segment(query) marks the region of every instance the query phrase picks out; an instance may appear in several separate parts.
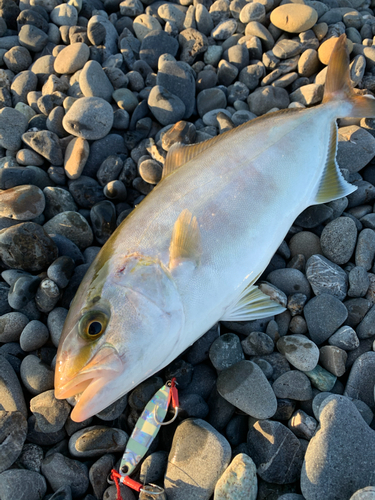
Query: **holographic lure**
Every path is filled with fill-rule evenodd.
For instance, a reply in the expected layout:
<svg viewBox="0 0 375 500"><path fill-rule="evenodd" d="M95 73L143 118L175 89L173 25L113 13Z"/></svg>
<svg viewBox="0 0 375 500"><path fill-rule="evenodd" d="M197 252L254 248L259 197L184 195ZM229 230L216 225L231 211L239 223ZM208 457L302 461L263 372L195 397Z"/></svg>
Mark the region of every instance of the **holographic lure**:
<svg viewBox="0 0 375 500"><path fill-rule="evenodd" d="M157 434L161 425L166 425L173 422L176 418L178 413L178 398L175 377L171 381L167 382L162 388L158 390L148 403L138 420L128 442L120 464L119 473L112 471L112 478L116 481L116 485L118 481L138 491L146 490L144 491L155 495L162 494L164 490L156 485L152 485L144 486L129 478L146 453ZM172 419L167 422L163 422L169 407L171 400L175 413ZM149 488L154 486L154 491Z"/></svg>

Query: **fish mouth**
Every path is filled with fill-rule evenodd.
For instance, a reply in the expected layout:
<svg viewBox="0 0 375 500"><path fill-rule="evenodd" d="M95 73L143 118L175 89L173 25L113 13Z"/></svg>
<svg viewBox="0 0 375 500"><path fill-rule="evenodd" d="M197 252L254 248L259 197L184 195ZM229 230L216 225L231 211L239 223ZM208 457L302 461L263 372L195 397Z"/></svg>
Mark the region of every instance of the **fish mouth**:
<svg viewBox="0 0 375 500"><path fill-rule="evenodd" d="M82 421L99 412L110 404L108 401L102 402L104 389L106 385L124 372L124 366L115 348L111 346L103 346L95 355L86 366L75 374L67 381L62 373L56 380L55 395L56 399L66 399L80 394L79 399L71 414L71 418L75 421Z"/></svg>

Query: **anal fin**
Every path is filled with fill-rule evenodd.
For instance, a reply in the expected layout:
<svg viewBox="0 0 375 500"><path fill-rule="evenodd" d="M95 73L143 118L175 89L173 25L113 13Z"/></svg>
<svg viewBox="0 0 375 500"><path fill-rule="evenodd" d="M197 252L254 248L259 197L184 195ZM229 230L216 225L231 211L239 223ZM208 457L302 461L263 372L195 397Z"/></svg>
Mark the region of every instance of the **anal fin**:
<svg viewBox="0 0 375 500"><path fill-rule="evenodd" d="M336 161L337 143L338 139L337 126L336 122L333 122L331 130L330 142L329 144L326 164L324 170L319 188L313 203L317 204L332 201L347 195L355 191L357 187L352 185L345 180L340 171Z"/></svg>
<svg viewBox="0 0 375 500"><path fill-rule="evenodd" d="M199 264L201 253L201 240L199 227L196 217L193 217L189 210L185 209L180 214L174 226L169 251L170 256L169 265L170 270L174 268L184 261L189 261L197 265Z"/></svg>
<svg viewBox="0 0 375 500"><path fill-rule="evenodd" d="M221 319L221 321L249 321L263 318L282 313L286 308L273 300L267 295L260 291L258 287L254 285L250 285L243 291L236 302L229 308Z"/></svg>

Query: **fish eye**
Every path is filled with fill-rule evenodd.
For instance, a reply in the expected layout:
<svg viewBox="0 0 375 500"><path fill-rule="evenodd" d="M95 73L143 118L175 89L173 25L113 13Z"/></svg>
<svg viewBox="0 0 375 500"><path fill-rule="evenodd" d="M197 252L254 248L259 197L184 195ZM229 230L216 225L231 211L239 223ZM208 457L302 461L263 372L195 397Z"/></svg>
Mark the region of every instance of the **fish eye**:
<svg viewBox="0 0 375 500"><path fill-rule="evenodd" d="M79 325L79 332L82 337L87 340L95 340L99 338L104 332L107 326L108 322L108 318L106 314L101 311L96 310L92 310L84 314L80 320Z"/></svg>

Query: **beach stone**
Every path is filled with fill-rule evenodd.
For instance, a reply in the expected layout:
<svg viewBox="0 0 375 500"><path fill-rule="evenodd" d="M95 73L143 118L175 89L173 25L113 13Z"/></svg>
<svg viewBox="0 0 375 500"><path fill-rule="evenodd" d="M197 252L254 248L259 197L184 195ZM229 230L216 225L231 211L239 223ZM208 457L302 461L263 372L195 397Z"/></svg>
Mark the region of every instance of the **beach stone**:
<svg viewBox="0 0 375 500"><path fill-rule="evenodd" d="M361 297L365 296L370 285L368 274L364 268L360 266L357 266L350 270L348 278L350 287L348 291L348 297Z"/></svg>
<svg viewBox="0 0 375 500"><path fill-rule="evenodd" d="M292 58L297 55L301 53L303 49L300 43L294 40L282 39L277 42L273 48L272 51L276 57L282 60Z"/></svg>
<svg viewBox="0 0 375 500"><path fill-rule="evenodd" d="M252 459L244 453L236 455L215 486L214 495L214 500L229 500L235 498L239 500L256 500L258 487L258 483L256 473L256 467Z"/></svg>
<svg viewBox="0 0 375 500"><path fill-rule="evenodd" d="M50 13L51 21L58 26L76 26L78 19L78 14L77 10L73 5L67 4L60 4L55 7Z"/></svg>
<svg viewBox="0 0 375 500"><path fill-rule="evenodd" d="M114 455L106 454L101 457L95 462L92 465L89 470L89 478L94 494L98 498L102 498L104 492L107 488L108 484L106 479L113 468L115 463L115 459Z"/></svg>
<svg viewBox="0 0 375 500"><path fill-rule="evenodd" d="M364 421L354 404L346 397L338 395L332 395L325 399L320 414L320 427L315 436L309 443L306 453L301 475L301 490L306 499L317 500L323 497L329 499L348 498L360 488L367 486L372 473L371 464L375 458L374 446L375 434Z"/></svg>
<svg viewBox="0 0 375 500"><path fill-rule="evenodd" d="M53 344L57 349L61 335L63 327L66 317L68 313L67 309L62 307L58 307L49 312L47 320L47 325L50 332L51 338Z"/></svg>
<svg viewBox="0 0 375 500"><path fill-rule="evenodd" d="M112 84L103 70L102 66L96 61L87 61L81 71L79 77L79 82L80 88L85 97L99 97L109 102L111 101L112 95L114 89Z"/></svg>
<svg viewBox="0 0 375 500"><path fill-rule="evenodd" d="M261 41L262 45L266 51L271 50L275 44L275 40L269 30L262 24L256 21L250 21L246 26L245 32L245 36L250 35L256 37Z"/></svg>
<svg viewBox="0 0 375 500"><path fill-rule="evenodd" d="M82 137L74 137L69 143L65 151L64 162L64 172L68 178L74 180L79 178L83 170L88 158L90 150L88 141Z"/></svg>
<svg viewBox="0 0 375 500"><path fill-rule="evenodd" d="M217 24L213 30L212 29L211 36L212 36L214 40L220 41L222 40L226 40L234 34L237 28L237 21L234 19L226 19Z"/></svg>
<svg viewBox="0 0 375 500"><path fill-rule="evenodd" d="M171 54L174 58L177 54L178 48L178 41L170 35L164 31L157 30L151 31L144 36L139 53L140 60L145 61L152 69L156 70L158 66L159 57L164 54ZM163 83L159 84L163 86Z"/></svg>
<svg viewBox="0 0 375 500"><path fill-rule="evenodd" d="M106 200L98 203L93 206L90 211L90 217L92 224L93 232L96 239L99 244L102 245L107 241L116 228L116 210L114 205L110 201Z"/></svg>
<svg viewBox="0 0 375 500"><path fill-rule="evenodd" d="M39 272L49 266L57 256L58 252L56 245L45 232L42 227L33 222L25 222L0 231L0 256L5 264L14 269L20 269L31 272Z"/></svg>
<svg viewBox="0 0 375 500"><path fill-rule="evenodd" d="M28 24L21 27L18 37L20 45L30 51L34 52L38 52L42 51L48 42L48 35L43 31L37 27L30 24Z"/></svg>
<svg viewBox="0 0 375 500"><path fill-rule="evenodd" d="M272 272L267 275L267 281L272 284L283 292L288 296L296 293L300 293L304 294L308 299L311 294L310 286L306 278L300 270L289 268L284 269L278 269Z"/></svg>
<svg viewBox="0 0 375 500"><path fill-rule="evenodd" d="M30 471L40 472L40 468L41 462L43 458L44 453L42 448L34 444L30 444L26 443L23 447L19 456L16 462L18 464L20 464L23 469L32 470Z"/></svg>
<svg viewBox="0 0 375 500"><path fill-rule="evenodd" d="M19 186L0 192L0 216L12 218L14 220L21 220L19 221L34 219L43 213L45 206L45 199L42 191L38 187L31 185L25 185L23 186Z"/></svg>
<svg viewBox="0 0 375 500"><path fill-rule="evenodd" d="M317 426L317 421L302 410L299 410L293 414L291 418L288 422L288 426L291 431L299 438L310 440L314 436Z"/></svg>
<svg viewBox="0 0 375 500"><path fill-rule="evenodd" d="M265 333L261 332L252 332L246 339L241 342L242 347L245 354L250 355L258 355L269 354L273 352L274 348L274 343L270 336Z"/></svg>
<svg viewBox="0 0 375 500"><path fill-rule="evenodd" d="M27 118L20 112L10 107L5 107L0 110L0 146L8 150L15 151L21 148L21 137L27 129Z"/></svg>
<svg viewBox="0 0 375 500"><path fill-rule="evenodd" d="M0 474L0 494L2 499L7 500L40 500L46 494L47 486L45 478L40 474L34 471L28 470L21 470L14 469L10 470L6 470Z"/></svg>
<svg viewBox="0 0 375 500"><path fill-rule="evenodd" d="M295 224L304 228L314 228L318 226L332 217L333 213L333 209L324 204L320 204L311 206L304 210L296 219Z"/></svg>
<svg viewBox="0 0 375 500"><path fill-rule="evenodd" d="M319 47L318 52L319 58L322 64L327 65L330 59L333 50L335 46L337 41L337 37L333 37L324 41ZM346 43L350 52L351 52L353 45L351 41L352 40L347 39ZM319 21L323 22L323 16Z"/></svg>
<svg viewBox="0 0 375 500"><path fill-rule="evenodd" d="M31 320L25 327L22 332L19 340L21 348L26 352L32 351L41 347L48 341L49 337L49 333L48 329L45 324L37 320Z"/></svg>
<svg viewBox="0 0 375 500"><path fill-rule="evenodd" d="M17 152L16 159L18 164L21 165L25 166L29 165L42 166L44 163L44 159L37 153L31 150L27 149L22 149Z"/></svg>
<svg viewBox="0 0 375 500"><path fill-rule="evenodd" d="M221 108L225 108L227 104L227 100L225 94L222 89L218 88L213 88L211 89L206 89L202 91L198 94L197 101L197 109L200 116L202 117L210 111L215 110Z"/></svg>
<svg viewBox="0 0 375 500"><path fill-rule="evenodd" d="M374 303L364 298L355 298L353 299L349 299L344 302L344 304L348 311L348 317L346 321L346 324L355 329L357 326L363 319Z"/></svg>
<svg viewBox="0 0 375 500"><path fill-rule="evenodd" d="M103 192L103 189L96 180L90 177L84 176L86 175L81 175L79 179L72 181L69 186L69 190L75 201L80 207L88 209L92 208L95 204L101 201L105 200L105 196Z"/></svg>
<svg viewBox="0 0 375 500"><path fill-rule="evenodd" d="M20 455L23 446L26 439L27 429L27 423L24 415L18 411L0 411L0 437L1 441L0 450L0 471L2 472L10 468Z"/></svg>
<svg viewBox="0 0 375 500"><path fill-rule="evenodd" d="M60 256L51 264L47 270L47 276L56 283L58 287L62 289L66 288L73 273L75 265L74 261L71 257L67 256Z"/></svg>
<svg viewBox="0 0 375 500"><path fill-rule="evenodd" d="M143 484L148 483L153 483L164 477L167 466L168 460L168 453L164 451L157 451L150 454L142 463L140 471L140 480Z"/></svg>
<svg viewBox="0 0 375 500"><path fill-rule="evenodd" d="M338 144L337 157L337 161L341 168L346 168L351 172L357 172L369 163L374 156L375 152L375 138L366 130L356 125L352 125L339 128Z"/></svg>
<svg viewBox="0 0 375 500"><path fill-rule="evenodd" d="M184 117L186 109L184 104L180 98L176 96L160 85L157 85L152 88L148 98L148 105L155 118L163 125L173 124Z"/></svg>
<svg viewBox="0 0 375 500"><path fill-rule="evenodd" d="M306 264L306 276L315 295L329 294L340 300L344 300L346 296L348 287L348 276L342 268L321 255L312 255L308 260Z"/></svg>
<svg viewBox="0 0 375 500"><path fill-rule="evenodd" d="M179 44L181 48L180 60L189 64L193 64L197 56L203 53L207 50L208 45L208 41L206 36L193 28L189 28L180 32L178 38Z"/></svg>
<svg viewBox="0 0 375 500"><path fill-rule="evenodd" d="M50 187L48 186L44 188L43 192L46 202L46 207L44 213L47 219L50 219L62 212L69 211L77 211L77 206L74 201L71 194L63 188L55 187Z"/></svg>
<svg viewBox="0 0 375 500"><path fill-rule="evenodd" d="M354 251L357 238L357 231L356 226L352 219L345 217L340 217L328 223L323 230L320 240L323 255L333 262L340 265L347 263L350 259Z"/></svg>
<svg viewBox="0 0 375 500"><path fill-rule="evenodd" d="M372 306L371 308L366 314L362 320L357 327L356 330L358 337L360 340L369 338L375 335L375 326L374 322L375 316L375 306Z"/></svg>
<svg viewBox="0 0 375 500"><path fill-rule="evenodd" d="M323 368L318 364L313 370L305 372L311 382L312 386L320 391L324 392L328 392L332 390L338 378Z"/></svg>
<svg viewBox="0 0 375 500"><path fill-rule="evenodd" d="M289 97L291 102L298 102L306 106L310 106L314 104L320 103L323 97L324 89L323 85L312 83L314 84L305 85L292 92Z"/></svg>
<svg viewBox="0 0 375 500"><path fill-rule="evenodd" d="M41 432L49 433L58 431L63 428L71 409L70 405L64 400L57 400L54 395L54 390L48 390L36 396L30 400L30 409L36 419L36 425Z"/></svg>
<svg viewBox="0 0 375 500"><path fill-rule="evenodd" d="M52 310L55 306L60 297L60 291L56 283L49 278L45 278L40 283L36 293L35 300L38 310L44 313L47 313Z"/></svg>
<svg viewBox="0 0 375 500"><path fill-rule="evenodd" d="M138 40L142 41L146 35L152 31L159 30L157 31L162 31L161 25L157 18L152 16L148 14L141 14L135 18L133 22L133 28L136 36Z"/></svg>
<svg viewBox="0 0 375 500"><path fill-rule="evenodd" d="M161 179L163 170L161 165L157 161L150 159L145 160L139 164L139 171L140 175L144 181L154 185L158 183Z"/></svg>
<svg viewBox="0 0 375 500"><path fill-rule="evenodd" d="M35 295L40 282L40 277L26 274L19 277L11 286L8 296L8 302L12 308L18 310L22 310L27 304L31 300L35 298Z"/></svg>
<svg viewBox="0 0 375 500"><path fill-rule="evenodd" d="M48 390L53 389L54 371L48 366L40 360L37 356L30 354L24 358L21 364L20 374L23 383L28 392L35 396Z"/></svg>
<svg viewBox="0 0 375 500"><path fill-rule="evenodd" d="M256 418L270 418L276 411L277 405L276 398L272 389L263 372L259 366L251 361L242 360L223 371L218 375L217 388L220 395L230 403L246 413Z"/></svg>
<svg viewBox="0 0 375 500"><path fill-rule="evenodd" d="M23 314L19 312L10 312L0 316L0 342L4 343L11 342L18 342L21 334L23 330L29 321L27 317Z"/></svg>
<svg viewBox="0 0 375 500"><path fill-rule="evenodd" d="M282 109L287 108L290 102L288 94L286 90L282 88L270 86L266 86L257 89L247 97L247 102L251 111L258 116L265 114L273 108L277 108Z"/></svg>
<svg viewBox="0 0 375 500"><path fill-rule="evenodd" d="M75 43L70 45L69 45L59 52L54 62L54 69L56 73L63 74L71 74L83 68L86 63L89 59L90 55L90 50L88 46L84 43Z"/></svg>
<svg viewBox="0 0 375 500"><path fill-rule="evenodd" d="M97 457L107 453L123 452L128 439L128 435L120 429L97 425L94 425L80 430L74 433L69 440L69 451L71 455L78 458Z"/></svg>
<svg viewBox="0 0 375 500"><path fill-rule="evenodd" d="M374 260L375 250L375 231L369 228L364 228L359 234L355 254L355 262L356 266L361 266L368 272L371 268Z"/></svg>
<svg viewBox="0 0 375 500"><path fill-rule="evenodd" d="M165 491L169 500L176 500L180 498L188 498L192 500L209 500L214 491L216 483L229 464L231 456L231 449L227 440L208 423L200 419L186 419L177 428L173 438L172 447L169 455L167 468L164 483ZM179 488L174 487L177 481Z"/></svg>
<svg viewBox="0 0 375 500"><path fill-rule="evenodd" d="M343 323L346 319L348 315L348 311L341 301L329 294L325 293L311 299L305 306L304 313L308 328L310 337L315 344L319 345L329 338Z"/></svg>
<svg viewBox="0 0 375 500"><path fill-rule="evenodd" d="M59 234L68 238L80 248L83 249L91 245L93 241L93 233L91 228L85 218L77 212L67 211L68 212L63 212L57 215L44 224L43 228L47 234Z"/></svg>
<svg viewBox="0 0 375 500"><path fill-rule="evenodd" d="M59 138L56 134L50 131L44 130L34 132L27 132L22 135L22 140L35 151L39 154L45 158L54 165L60 165L63 163L63 159L62 150L60 145Z"/></svg>
<svg viewBox="0 0 375 500"><path fill-rule="evenodd" d="M143 7L142 3L138 0L125 0L121 2L119 6L121 15L126 16L132 16L134 17L143 13Z"/></svg>
<svg viewBox="0 0 375 500"><path fill-rule="evenodd" d="M14 106L20 103L27 104L27 99L30 93L36 90L38 81L36 74L30 70L26 70L19 73L13 80L10 89L12 98L12 102ZM35 63L30 67L33 68Z"/></svg>
<svg viewBox="0 0 375 500"><path fill-rule="evenodd" d="M226 369L244 359L244 355L241 346L240 341L238 336L229 332L228 334L222 335L213 342L210 348L209 355L211 361L216 370L221 371Z"/></svg>
<svg viewBox="0 0 375 500"><path fill-rule="evenodd" d="M351 496L349 500L374 500L375 498L375 487L373 486L367 486L369 487L362 488L358 490Z"/></svg>
<svg viewBox="0 0 375 500"><path fill-rule="evenodd" d="M32 58L29 52L26 47L13 47L3 54L3 60L8 69L16 73L23 71L28 69L32 62Z"/></svg>
<svg viewBox="0 0 375 500"><path fill-rule="evenodd" d="M303 335L287 335L280 338L277 342L277 348L281 354L285 356L289 363L299 370L304 371L309 371L315 368L319 359L319 348L309 339Z"/></svg>
<svg viewBox="0 0 375 500"><path fill-rule="evenodd" d="M298 401L304 401L312 399L312 391L311 384L307 376L299 370L290 370L279 377L273 382L272 387L277 398L297 400Z"/></svg>
<svg viewBox="0 0 375 500"><path fill-rule="evenodd" d="M257 474L264 480L271 483L282 484L292 483L298 479L303 460L304 450L300 442L290 429L280 422L267 420L259 420L250 425L247 440L247 444L249 452L257 467Z"/></svg>
<svg viewBox="0 0 375 500"><path fill-rule="evenodd" d="M338 347L343 350L348 351L355 349L359 347L359 340L356 333L354 329L349 326L343 326L336 331L328 340L328 344Z"/></svg>
<svg viewBox="0 0 375 500"><path fill-rule="evenodd" d="M24 395L18 378L12 366L4 355L0 355L0 410L8 412L20 412L27 419L27 412Z"/></svg>
<svg viewBox="0 0 375 500"><path fill-rule="evenodd" d="M129 113L131 113L135 110L138 105L138 100L134 94L130 89L125 88L121 88L114 91L112 95L113 99L115 100L117 104L120 108L125 110Z"/></svg>
<svg viewBox="0 0 375 500"><path fill-rule="evenodd" d="M317 51L313 49L306 49L301 55L298 62L298 74L302 77L306 77L308 78L317 73L319 68L319 60Z"/></svg>
<svg viewBox="0 0 375 500"><path fill-rule="evenodd" d="M60 488L66 486L70 486L72 495L74 498L83 495L86 491L89 485L89 480L87 467L82 463L76 460L66 457L59 453L53 453L47 457L42 461L41 468L42 473L46 477L54 492L55 492ZM55 473L58 469L58 474Z"/></svg>
<svg viewBox="0 0 375 500"><path fill-rule="evenodd" d="M290 4L285 4L277 7L271 12L271 22L278 28L289 33L300 33L311 29L316 23L318 19L318 14L315 9L307 5L299 4L294 5Z"/></svg>
<svg viewBox="0 0 375 500"><path fill-rule="evenodd" d="M75 101L66 114L63 120L63 126L66 131L74 136L81 137L88 140L93 140L100 139L106 136L112 127L113 121L113 111L111 105L106 101L99 97L84 97Z"/></svg>
<svg viewBox="0 0 375 500"><path fill-rule="evenodd" d="M165 61L159 68L157 75L157 84L181 99L185 106L185 113L183 117L185 119L189 118L193 112L195 100L195 80L191 71L189 70L181 63L173 61Z"/></svg>
<svg viewBox="0 0 375 500"><path fill-rule="evenodd" d="M344 395L352 398L361 400L369 406L374 413L375 408L374 395L375 373L373 368L375 364L375 352L371 351L372 352L366 352L358 357L354 362L349 374L349 376L345 388Z"/></svg>
<svg viewBox="0 0 375 500"><path fill-rule="evenodd" d="M346 369L345 364L347 359L347 355L345 351L335 346L329 345L320 347L320 357L319 361L323 368L327 370L337 377L341 377L345 373Z"/></svg>

